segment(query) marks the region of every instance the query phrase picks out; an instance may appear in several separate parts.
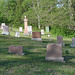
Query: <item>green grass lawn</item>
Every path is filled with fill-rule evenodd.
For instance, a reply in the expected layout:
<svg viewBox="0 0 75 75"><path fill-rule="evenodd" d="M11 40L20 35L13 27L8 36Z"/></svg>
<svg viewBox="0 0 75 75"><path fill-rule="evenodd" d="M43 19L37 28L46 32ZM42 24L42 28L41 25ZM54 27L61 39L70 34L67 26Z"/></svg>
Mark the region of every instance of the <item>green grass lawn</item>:
<svg viewBox="0 0 75 75"><path fill-rule="evenodd" d="M57 38L51 35L50 37L52 38L52 41L50 41L48 36L46 35L50 33L46 33L45 35L42 35L42 40L43 40L42 42L34 41L31 40L31 35L29 36L24 36L22 32L21 35L21 37L20 38L14 37L15 35L15 30L11 31L10 29L10 36L2 35L1 33L1 29L0 31L0 75L75 75L75 48L71 48L70 45L72 42L72 38L64 38L65 47L64 45L63 48L63 55L65 62L65 63L58 62L48 61L45 60L46 52L46 48L47 44L56 43ZM20 55L10 54L8 51L9 48L8 48L10 45L23 46L23 52L25 52L25 55ZM67 51L70 53L65 52Z"/></svg>

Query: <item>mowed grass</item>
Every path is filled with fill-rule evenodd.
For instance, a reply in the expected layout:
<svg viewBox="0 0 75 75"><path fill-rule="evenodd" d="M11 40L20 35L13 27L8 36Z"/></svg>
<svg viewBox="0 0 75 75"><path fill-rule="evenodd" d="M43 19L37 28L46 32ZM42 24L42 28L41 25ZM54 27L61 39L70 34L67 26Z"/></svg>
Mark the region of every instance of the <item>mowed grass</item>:
<svg viewBox="0 0 75 75"><path fill-rule="evenodd" d="M63 48L63 55L65 62L65 63L58 62L48 61L45 60L46 52L46 48L47 44L56 43L57 38L51 35L50 36L49 38L48 36L47 34L51 34L50 33L46 33L45 35L42 35L42 40L43 40L42 42L34 41L31 40L31 35L29 36L24 36L22 32L21 33L20 32L21 36L20 38L14 37L15 35L16 30L11 31L10 29L10 36L2 35L1 33L1 29L0 31L0 75L75 75L75 48L71 48L70 45L72 43L72 39L70 38L64 38L65 47L64 45ZM8 51L10 45L23 46L23 52L26 54L24 55L20 55L10 54ZM52 38L51 42L49 39L50 38ZM66 52L67 50L68 52L68 53Z"/></svg>

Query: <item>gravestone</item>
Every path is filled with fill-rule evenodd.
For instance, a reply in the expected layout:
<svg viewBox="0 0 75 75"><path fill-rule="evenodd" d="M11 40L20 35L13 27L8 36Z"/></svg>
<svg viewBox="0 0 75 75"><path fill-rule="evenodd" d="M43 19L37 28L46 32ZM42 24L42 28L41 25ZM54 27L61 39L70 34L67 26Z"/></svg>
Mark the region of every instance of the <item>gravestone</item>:
<svg viewBox="0 0 75 75"><path fill-rule="evenodd" d="M32 26L28 26L28 33L31 34L32 34Z"/></svg>
<svg viewBox="0 0 75 75"><path fill-rule="evenodd" d="M73 36L72 41L71 47L75 47L75 36L74 38Z"/></svg>
<svg viewBox="0 0 75 75"><path fill-rule="evenodd" d="M41 32L32 32L32 36L31 40L42 41L41 34Z"/></svg>
<svg viewBox="0 0 75 75"><path fill-rule="evenodd" d="M8 26L4 25L6 26L3 26L3 29L2 34L5 35L9 35L10 33L9 34L9 30Z"/></svg>
<svg viewBox="0 0 75 75"><path fill-rule="evenodd" d="M1 23L1 29L3 29L3 26L6 26L5 23Z"/></svg>
<svg viewBox="0 0 75 75"><path fill-rule="evenodd" d="M41 34L44 35L44 29L41 29Z"/></svg>
<svg viewBox="0 0 75 75"><path fill-rule="evenodd" d="M19 26L19 31L22 32L23 31L21 26L20 28Z"/></svg>
<svg viewBox="0 0 75 75"><path fill-rule="evenodd" d="M62 56L62 45L60 44L48 44L47 47L47 57L46 55L45 60L49 60L61 62L64 62L64 58Z"/></svg>
<svg viewBox="0 0 75 75"><path fill-rule="evenodd" d="M25 15L24 24L24 35L29 35L28 30L28 22L27 24L28 20Z"/></svg>
<svg viewBox="0 0 75 75"><path fill-rule="evenodd" d="M49 32L49 26L46 26L46 32Z"/></svg>
<svg viewBox="0 0 75 75"><path fill-rule="evenodd" d="M61 36L57 36L57 44L59 44L64 45L63 41L63 37Z"/></svg>
<svg viewBox="0 0 75 75"><path fill-rule="evenodd" d="M12 53L22 55L23 51L23 47L21 46L16 46L12 45L10 46L9 47L9 52Z"/></svg>
<svg viewBox="0 0 75 75"><path fill-rule="evenodd" d="M15 34L15 37L20 37L20 32L18 30Z"/></svg>

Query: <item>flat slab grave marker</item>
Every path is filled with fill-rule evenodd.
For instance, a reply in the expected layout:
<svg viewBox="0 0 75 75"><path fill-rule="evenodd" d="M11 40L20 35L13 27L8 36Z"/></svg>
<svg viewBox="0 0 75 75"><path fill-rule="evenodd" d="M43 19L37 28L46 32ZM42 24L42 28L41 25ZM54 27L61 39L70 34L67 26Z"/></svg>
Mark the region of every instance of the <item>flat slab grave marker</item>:
<svg viewBox="0 0 75 75"><path fill-rule="evenodd" d="M72 41L71 47L75 47L75 36L74 38L73 36Z"/></svg>
<svg viewBox="0 0 75 75"><path fill-rule="evenodd" d="M61 62L64 62L64 58L62 56L62 45L60 44L48 44L47 47L47 57L46 55L45 60L49 60Z"/></svg>
<svg viewBox="0 0 75 75"><path fill-rule="evenodd" d="M42 41L41 34L41 32L32 32L32 36L31 40Z"/></svg>

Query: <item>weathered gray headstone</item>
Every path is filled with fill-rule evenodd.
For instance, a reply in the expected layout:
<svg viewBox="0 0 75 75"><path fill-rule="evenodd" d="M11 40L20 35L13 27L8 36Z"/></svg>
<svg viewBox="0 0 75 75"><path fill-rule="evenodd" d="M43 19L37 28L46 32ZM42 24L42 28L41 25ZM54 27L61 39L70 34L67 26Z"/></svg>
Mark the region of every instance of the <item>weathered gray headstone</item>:
<svg viewBox="0 0 75 75"><path fill-rule="evenodd" d="M75 47L75 36L74 38L73 36L72 41L71 47Z"/></svg>
<svg viewBox="0 0 75 75"><path fill-rule="evenodd" d="M57 44L59 44L64 45L63 41L63 37L61 36L57 36Z"/></svg>
<svg viewBox="0 0 75 75"><path fill-rule="evenodd" d="M22 32L23 31L21 26L20 28L19 26L19 31Z"/></svg>
<svg viewBox="0 0 75 75"><path fill-rule="evenodd" d="M9 35L9 30L8 26L4 25L6 26L3 26L3 29L2 34L5 35Z"/></svg>
<svg viewBox="0 0 75 75"><path fill-rule="evenodd" d="M23 47L21 46L16 46L12 45L10 46L9 47L9 52L12 53L22 55L23 51Z"/></svg>
<svg viewBox="0 0 75 75"><path fill-rule="evenodd" d="M20 37L20 32L18 30L15 34L15 37Z"/></svg>
<svg viewBox="0 0 75 75"><path fill-rule="evenodd" d="M32 32L32 36L31 40L42 41L41 34L41 32Z"/></svg>
<svg viewBox="0 0 75 75"><path fill-rule="evenodd" d="M47 47L47 57L46 55L45 60L50 60L57 61L64 62L64 58L62 56L62 45L60 44L48 44Z"/></svg>
<svg viewBox="0 0 75 75"><path fill-rule="evenodd" d="M44 29L41 29L41 34L44 35Z"/></svg>

